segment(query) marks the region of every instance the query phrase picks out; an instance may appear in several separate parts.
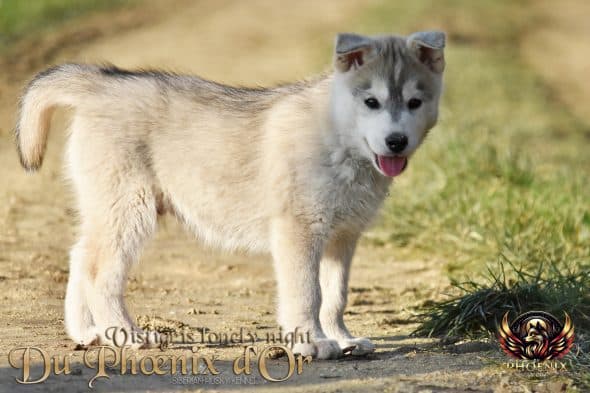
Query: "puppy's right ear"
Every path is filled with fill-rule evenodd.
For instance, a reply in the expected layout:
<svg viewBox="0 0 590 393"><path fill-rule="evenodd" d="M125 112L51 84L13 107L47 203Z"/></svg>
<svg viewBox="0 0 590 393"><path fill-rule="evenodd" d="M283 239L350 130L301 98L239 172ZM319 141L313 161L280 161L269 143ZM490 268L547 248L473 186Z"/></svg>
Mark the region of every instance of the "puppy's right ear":
<svg viewBox="0 0 590 393"><path fill-rule="evenodd" d="M376 57L378 51L374 40L369 37L348 33L341 33L337 35L335 47L335 68L341 72L347 72L352 68L356 70Z"/></svg>

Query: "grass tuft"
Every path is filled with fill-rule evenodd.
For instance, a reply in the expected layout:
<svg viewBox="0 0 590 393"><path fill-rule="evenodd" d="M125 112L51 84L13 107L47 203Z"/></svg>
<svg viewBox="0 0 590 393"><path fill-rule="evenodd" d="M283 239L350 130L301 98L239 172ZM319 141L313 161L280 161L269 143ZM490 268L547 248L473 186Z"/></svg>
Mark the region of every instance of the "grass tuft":
<svg viewBox="0 0 590 393"><path fill-rule="evenodd" d="M534 274L521 267L517 267L504 256L498 272L488 268L485 281L481 283L470 281L452 284L459 294L441 302L431 303L424 307L420 315L421 324L413 334L429 336L465 336L476 337L495 335L497 331L497 325L506 311L511 312L511 318L528 311L538 310L548 312L562 320L566 311L572 318L578 337L586 337L590 332L590 276L587 271L576 267L566 269L560 264L541 265Z"/></svg>

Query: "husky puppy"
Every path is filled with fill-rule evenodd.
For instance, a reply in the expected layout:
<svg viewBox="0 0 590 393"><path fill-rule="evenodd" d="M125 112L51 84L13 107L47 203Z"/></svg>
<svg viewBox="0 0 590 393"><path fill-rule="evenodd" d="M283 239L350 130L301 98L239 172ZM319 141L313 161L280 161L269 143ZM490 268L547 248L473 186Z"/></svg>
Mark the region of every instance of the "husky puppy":
<svg viewBox="0 0 590 393"><path fill-rule="evenodd" d="M353 34L339 34L336 40L333 72L312 80L269 88L231 87L196 77L153 71L127 71L111 66L65 64L42 71L28 84L22 98L15 136L22 166L31 172L41 166L53 110L62 106L74 108L66 153L67 171L74 189L81 222L79 239L71 251L70 272L65 303L65 322L68 335L78 344L113 343L105 331L115 326L133 333L141 332L125 308L124 293L129 269L138 258L143 245L155 232L159 214L170 211L204 242L224 249L272 253L278 290L278 320L284 332L308 331L312 341L295 343L293 351L321 359L339 358L345 350L361 356L376 349L369 339L351 335L343 320L350 266L358 238L374 218L387 193L393 177L400 175L436 120L442 85L445 37L441 32L418 32L407 37L391 36L370 37Z"/></svg>

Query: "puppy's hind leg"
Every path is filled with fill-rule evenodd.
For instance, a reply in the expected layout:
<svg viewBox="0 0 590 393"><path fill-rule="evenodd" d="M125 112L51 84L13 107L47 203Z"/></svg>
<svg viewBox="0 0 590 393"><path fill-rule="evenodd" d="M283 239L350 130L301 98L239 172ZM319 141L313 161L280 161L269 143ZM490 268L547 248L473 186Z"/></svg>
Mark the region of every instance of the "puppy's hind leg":
<svg viewBox="0 0 590 393"><path fill-rule="evenodd" d="M85 249L85 239L81 238L77 244L72 249L70 253L70 270L65 301L65 320L66 330L71 339L78 344L85 346L96 343L98 339L98 334L88 304L86 296L85 288L89 283L84 273Z"/></svg>
<svg viewBox="0 0 590 393"><path fill-rule="evenodd" d="M157 203L154 193L154 178L148 160L149 154L143 149L128 149L129 145L116 142L105 136L96 125L75 120L67 154L69 173L76 193L81 224L81 238L72 251L70 278L66 300L66 325L68 333L78 343L89 344L97 337L97 341L112 344L141 346L142 342L132 342L132 333L139 331L128 312L124 300L124 295L129 269L138 258L143 244L155 231L157 219ZM115 328L121 332L114 341L112 335Z"/></svg>
<svg viewBox="0 0 590 393"><path fill-rule="evenodd" d="M124 298L129 269L138 258L141 249L146 239L154 232L157 218L156 203L152 190L142 187L126 187L125 192L112 197L103 218L93 217L86 222L90 228L86 229L89 239L86 245L86 270L88 281L85 292L91 314L101 342L109 344L121 345L144 346L148 343L135 339L139 337L146 338L143 332L137 327L128 313ZM158 335L152 332L150 344L155 344Z"/></svg>

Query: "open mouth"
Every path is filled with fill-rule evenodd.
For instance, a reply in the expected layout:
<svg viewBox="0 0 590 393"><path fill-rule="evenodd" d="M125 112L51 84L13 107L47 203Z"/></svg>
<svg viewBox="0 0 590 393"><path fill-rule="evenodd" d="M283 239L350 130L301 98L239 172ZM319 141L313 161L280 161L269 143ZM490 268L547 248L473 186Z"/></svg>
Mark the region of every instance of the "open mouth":
<svg viewBox="0 0 590 393"><path fill-rule="evenodd" d="M389 177L394 177L399 175L406 169L408 161L407 157L397 156L389 156L375 155L375 162L380 171L385 175Z"/></svg>

